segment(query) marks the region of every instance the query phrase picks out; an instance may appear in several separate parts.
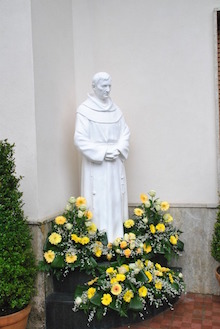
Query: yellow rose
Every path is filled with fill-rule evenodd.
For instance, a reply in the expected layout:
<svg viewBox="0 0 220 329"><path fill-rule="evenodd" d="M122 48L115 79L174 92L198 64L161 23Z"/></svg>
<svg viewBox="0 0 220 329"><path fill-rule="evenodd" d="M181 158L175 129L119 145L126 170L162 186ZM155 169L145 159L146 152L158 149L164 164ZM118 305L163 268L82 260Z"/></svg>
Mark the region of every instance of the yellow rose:
<svg viewBox="0 0 220 329"><path fill-rule="evenodd" d="M150 226L150 230L152 234L155 234L156 230L154 225L152 223Z"/></svg>
<svg viewBox="0 0 220 329"><path fill-rule="evenodd" d="M149 271L145 271L145 273L148 278L148 282L149 284L152 280L152 275Z"/></svg>
<svg viewBox="0 0 220 329"><path fill-rule="evenodd" d="M143 210L139 208L135 208L134 210L134 214L139 217L143 215Z"/></svg>
<svg viewBox="0 0 220 329"><path fill-rule="evenodd" d="M87 295L89 300L90 299L95 295L96 289L92 287L91 287L87 290Z"/></svg>
<svg viewBox="0 0 220 329"><path fill-rule="evenodd" d="M60 234L53 232L49 237L49 242L54 245L55 245L59 244L62 240L62 238Z"/></svg>
<svg viewBox="0 0 220 329"><path fill-rule="evenodd" d="M128 303L129 303L134 296L134 294L132 290L127 290L129 291L126 291L123 297L124 301Z"/></svg>
<svg viewBox="0 0 220 329"><path fill-rule="evenodd" d="M120 248L123 249L125 249L127 246L127 242L126 241L122 241L120 244Z"/></svg>
<svg viewBox="0 0 220 329"><path fill-rule="evenodd" d="M64 225L62 224L66 223L67 220L66 219L64 216L57 216L55 219L55 223L58 225Z"/></svg>
<svg viewBox="0 0 220 329"><path fill-rule="evenodd" d="M120 284L116 283L115 282L112 286L111 291L112 294L117 296L118 295L120 294L122 290L122 286Z"/></svg>
<svg viewBox="0 0 220 329"><path fill-rule="evenodd" d="M67 253L65 257L66 262L69 263L73 263L77 260L77 256L74 254Z"/></svg>
<svg viewBox="0 0 220 329"><path fill-rule="evenodd" d="M103 296L101 300L101 303L106 306L107 306L112 302L112 298L110 294L103 294Z"/></svg>
<svg viewBox="0 0 220 329"><path fill-rule="evenodd" d="M160 205L162 211L167 211L169 208L169 203L166 201L162 201Z"/></svg>
<svg viewBox="0 0 220 329"><path fill-rule="evenodd" d="M170 240L169 238L171 244L176 245L177 244L177 240L175 236L171 235L173 236L170 236Z"/></svg>
<svg viewBox="0 0 220 329"><path fill-rule="evenodd" d="M148 200L148 196L145 194L141 194L140 197L142 203L144 203Z"/></svg>
<svg viewBox="0 0 220 329"><path fill-rule="evenodd" d="M55 257L55 252L51 250L48 250L48 251L44 253L44 257L47 263L52 263Z"/></svg>
<svg viewBox="0 0 220 329"><path fill-rule="evenodd" d="M165 225L162 223L158 223L156 226L156 230L160 232L164 232L165 230Z"/></svg>
<svg viewBox="0 0 220 329"><path fill-rule="evenodd" d="M86 216L88 220L91 220L93 216L93 213L89 210L85 212L85 216Z"/></svg>
<svg viewBox="0 0 220 329"><path fill-rule="evenodd" d="M146 287L144 286L143 286L139 288L138 292L140 297L146 297L147 296L147 292L148 292Z"/></svg>
<svg viewBox="0 0 220 329"><path fill-rule="evenodd" d="M145 252L145 253L149 253L153 250L152 249L151 245L146 245L144 242L143 248Z"/></svg>
<svg viewBox="0 0 220 329"><path fill-rule="evenodd" d="M123 251L123 252L126 258L129 258L131 254L131 250L128 248Z"/></svg>
<svg viewBox="0 0 220 329"><path fill-rule="evenodd" d="M162 288L162 282L161 281L157 281L155 284L155 287L157 290L161 290Z"/></svg>
<svg viewBox="0 0 220 329"><path fill-rule="evenodd" d="M80 196L80 198L79 196L76 200L76 205L78 209L81 205L86 205L86 199L85 198Z"/></svg>
<svg viewBox="0 0 220 329"><path fill-rule="evenodd" d="M124 222L124 226L127 228L129 228L133 227L135 223L134 220L130 219L129 219Z"/></svg>
<svg viewBox="0 0 220 329"><path fill-rule="evenodd" d="M113 267L110 267L106 269L106 273L109 274L114 274L116 272Z"/></svg>

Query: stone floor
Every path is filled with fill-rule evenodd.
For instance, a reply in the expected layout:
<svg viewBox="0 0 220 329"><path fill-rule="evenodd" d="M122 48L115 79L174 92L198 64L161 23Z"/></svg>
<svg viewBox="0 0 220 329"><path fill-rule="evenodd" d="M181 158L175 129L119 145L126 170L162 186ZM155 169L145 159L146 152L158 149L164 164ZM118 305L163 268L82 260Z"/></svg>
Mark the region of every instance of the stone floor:
<svg viewBox="0 0 220 329"><path fill-rule="evenodd" d="M127 325L116 329L172 329L182 329L186 328L193 329L220 329L220 296L207 295L187 293L186 295L182 296L180 300L174 305L174 311L168 310L149 320L130 325Z"/></svg>

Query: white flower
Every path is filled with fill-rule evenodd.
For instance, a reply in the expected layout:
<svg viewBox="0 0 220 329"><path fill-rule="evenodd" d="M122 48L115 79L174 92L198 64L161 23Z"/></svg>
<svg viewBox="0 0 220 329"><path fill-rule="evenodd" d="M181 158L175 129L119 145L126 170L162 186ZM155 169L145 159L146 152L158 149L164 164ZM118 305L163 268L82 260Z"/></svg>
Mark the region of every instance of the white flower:
<svg viewBox="0 0 220 329"><path fill-rule="evenodd" d="M77 298L76 296L75 303L76 305L80 305L82 303L82 299L78 296Z"/></svg>
<svg viewBox="0 0 220 329"><path fill-rule="evenodd" d="M181 273L179 273L179 277L182 278L183 276L183 274Z"/></svg>
<svg viewBox="0 0 220 329"><path fill-rule="evenodd" d="M132 241L130 243L130 249L134 249L135 247L135 243L136 242Z"/></svg>
<svg viewBox="0 0 220 329"><path fill-rule="evenodd" d="M85 204L81 204L83 205L80 205L79 209L83 211L84 211L88 208L87 207Z"/></svg>
<svg viewBox="0 0 220 329"><path fill-rule="evenodd" d="M134 273L137 274L140 272L140 269L136 267L134 270Z"/></svg>
<svg viewBox="0 0 220 329"><path fill-rule="evenodd" d="M148 218L146 217L145 216L142 220L145 224L148 223Z"/></svg>
<svg viewBox="0 0 220 329"><path fill-rule="evenodd" d="M161 208L159 204L156 204L155 207L156 211L160 211Z"/></svg>
<svg viewBox="0 0 220 329"><path fill-rule="evenodd" d="M130 232L129 235L129 240L135 240L136 239L136 235L134 233Z"/></svg>
<svg viewBox="0 0 220 329"><path fill-rule="evenodd" d="M70 223L66 223L65 227L66 227L67 230L71 230L73 226L74 225Z"/></svg>
<svg viewBox="0 0 220 329"><path fill-rule="evenodd" d="M90 221L86 221L88 222L85 222L86 227L88 227L92 226L92 222Z"/></svg>
<svg viewBox="0 0 220 329"><path fill-rule="evenodd" d="M153 197L156 195L156 191L152 190L150 190L149 193L150 196Z"/></svg>
<svg viewBox="0 0 220 329"><path fill-rule="evenodd" d="M113 243L115 246L119 246L119 244L121 240L121 238L116 238Z"/></svg>
<svg viewBox="0 0 220 329"><path fill-rule="evenodd" d="M78 212L78 218L82 218L84 214L80 209Z"/></svg>
<svg viewBox="0 0 220 329"><path fill-rule="evenodd" d="M69 199L69 203L74 204L76 200L75 197L71 196Z"/></svg>
<svg viewBox="0 0 220 329"><path fill-rule="evenodd" d="M161 204L161 200L158 198L159 199L155 200L155 204L161 205L159 204Z"/></svg>
<svg viewBox="0 0 220 329"><path fill-rule="evenodd" d="M150 201L146 201L145 204L146 207L149 208L151 204L150 205Z"/></svg>
<svg viewBox="0 0 220 329"><path fill-rule="evenodd" d="M134 263L130 263L129 266L130 269L135 269L136 268L136 264Z"/></svg>
<svg viewBox="0 0 220 329"><path fill-rule="evenodd" d="M69 211L72 209L72 206L69 204L67 204L65 208L68 212Z"/></svg>
<svg viewBox="0 0 220 329"><path fill-rule="evenodd" d="M140 248L143 248L144 244L141 242L139 245Z"/></svg>
<svg viewBox="0 0 220 329"><path fill-rule="evenodd" d="M128 242L129 241L129 237L128 233L125 233L124 236L124 240Z"/></svg>
<svg viewBox="0 0 220 329"><path fill-rule="evenodd" d="M116 249L116 253L120 254L120 249Z"/></svg>

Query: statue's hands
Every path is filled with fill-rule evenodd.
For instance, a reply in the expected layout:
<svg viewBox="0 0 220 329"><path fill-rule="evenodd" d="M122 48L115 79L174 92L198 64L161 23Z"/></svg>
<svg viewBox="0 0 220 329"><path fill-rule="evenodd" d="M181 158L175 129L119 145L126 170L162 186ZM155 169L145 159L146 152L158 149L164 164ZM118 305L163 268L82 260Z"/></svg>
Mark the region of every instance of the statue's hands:
<svg viewBox="0 0 220 329"><path fill-rule="evenodd" d="M107 151L105 155L105 160L108 161L113 161L118 158L118 157L120 154L119 150L115 149L113 150L112 148L108 148L110 149L107 149Z"/></svg>

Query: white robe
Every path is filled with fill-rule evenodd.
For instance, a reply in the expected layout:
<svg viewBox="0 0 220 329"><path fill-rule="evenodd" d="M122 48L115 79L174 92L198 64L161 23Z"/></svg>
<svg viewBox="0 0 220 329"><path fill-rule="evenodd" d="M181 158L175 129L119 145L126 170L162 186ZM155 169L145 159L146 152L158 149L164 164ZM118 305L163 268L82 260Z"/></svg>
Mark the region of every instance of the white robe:
<svg viewBox="0 0 220 329"><path fill-rule="evenodd" d="M81 191L81 195L86 198L88 207L93 213L93 220L99 230L106 231L109 242L113 242L115 238L123 236L123 223L128 217L128 211L127 188L124 161L128 157L129 145L129 129L120 110L110 99L106 107L103 107L101 103L94 97L89 94L89 98L78 108L77 112L74 142L82 154ZM116 149L120 151L119 157L113 161L105 161L105 155L109 145L115 145Z"/></svg>

